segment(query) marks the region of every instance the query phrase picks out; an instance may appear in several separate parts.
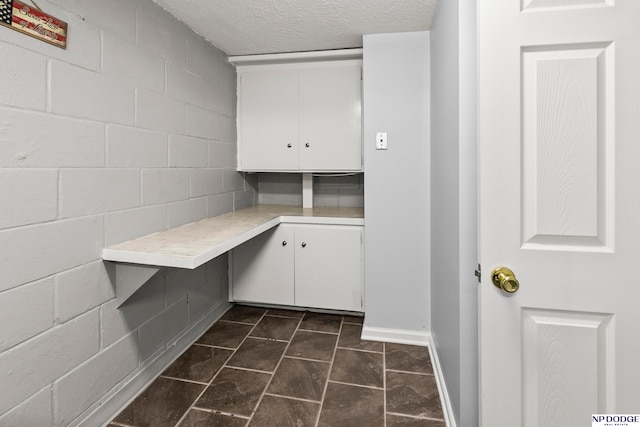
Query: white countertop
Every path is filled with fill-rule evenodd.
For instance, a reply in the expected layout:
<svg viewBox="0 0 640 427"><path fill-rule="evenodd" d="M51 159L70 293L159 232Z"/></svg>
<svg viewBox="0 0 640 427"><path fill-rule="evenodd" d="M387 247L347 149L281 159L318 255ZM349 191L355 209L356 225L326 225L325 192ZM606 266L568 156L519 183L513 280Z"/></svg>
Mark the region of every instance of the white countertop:
<svg viewBox="0 0 640 427"><path fill-rule="evenodd" d="M103 250L103 260L137 264L193 269L228 251L265 231L282 223L353 225L364 225L364 212L362 208L333 208L327 207L305 208L294 206L268 205L258 205L253 207L239 210L185 225L165 231L155 233L108 247Z"/></svg>

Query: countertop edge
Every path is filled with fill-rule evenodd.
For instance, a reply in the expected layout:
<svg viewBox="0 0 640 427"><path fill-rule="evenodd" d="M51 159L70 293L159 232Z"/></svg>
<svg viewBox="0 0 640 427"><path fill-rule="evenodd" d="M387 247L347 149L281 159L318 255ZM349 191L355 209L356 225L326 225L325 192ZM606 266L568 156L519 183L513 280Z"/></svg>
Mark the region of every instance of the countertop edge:
<svg viewBox="0 0 640 427"><path fill-rule="evenodd" d="M154 266L194 269L221 255L264 232L282 223L291 224L345 225L350 226L364 226L364 218L325 216L297 215L287 211L292 208L301 209L300 207L282 206L282 213L277 213L270 219L238 234L195 255L179 255L163 253L117 249L113 245L102 250L102 257L105 261ZM161 234L181 227L175 228L151 234L119 243L120 245L156 234ZM236 213L243 211L239 210L218 216ZM182 227L190 225L185 223Z"/></svg>

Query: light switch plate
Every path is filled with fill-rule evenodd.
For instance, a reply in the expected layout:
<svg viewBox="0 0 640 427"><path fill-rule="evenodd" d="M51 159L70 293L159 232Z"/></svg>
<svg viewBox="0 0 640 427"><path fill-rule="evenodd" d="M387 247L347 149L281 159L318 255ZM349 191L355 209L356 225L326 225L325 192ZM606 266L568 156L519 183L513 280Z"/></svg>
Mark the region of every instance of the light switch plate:
<svg viewBox="0 0 640 427"><path fill-rule="evenodd" d="M376 135L376 150L386 150L388 149L387 140L387 132L377 132Z"/></svg>

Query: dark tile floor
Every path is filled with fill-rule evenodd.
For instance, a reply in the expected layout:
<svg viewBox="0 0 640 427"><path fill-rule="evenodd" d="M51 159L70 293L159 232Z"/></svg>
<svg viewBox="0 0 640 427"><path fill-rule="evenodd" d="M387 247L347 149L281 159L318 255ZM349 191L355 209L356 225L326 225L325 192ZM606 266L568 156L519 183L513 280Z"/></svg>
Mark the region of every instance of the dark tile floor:
<svg viewBox="0 0 640 427"><path fill-rule="evenodd" d="M444 427L443 414L428 350L422 347L367 341L361 341L362 317L268 309L235 305L108 425L112 426L219 426L316 427L399 426Z"/></svg>

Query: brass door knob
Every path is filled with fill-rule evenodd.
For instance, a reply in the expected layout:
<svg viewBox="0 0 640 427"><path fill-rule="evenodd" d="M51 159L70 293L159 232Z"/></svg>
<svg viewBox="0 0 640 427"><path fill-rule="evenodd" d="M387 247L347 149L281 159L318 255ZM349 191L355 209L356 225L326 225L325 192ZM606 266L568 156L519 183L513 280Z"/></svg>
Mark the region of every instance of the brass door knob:
<svg viewBox="0 0 640 427"><path fill-rule="evenodd" d="M514 293L518 291L520 285L513 272L509 269L505 267L498 267L492 271L491 277L493 282L495 286L503 290L508 293Z"/></svg>

